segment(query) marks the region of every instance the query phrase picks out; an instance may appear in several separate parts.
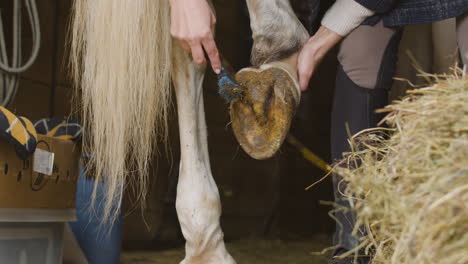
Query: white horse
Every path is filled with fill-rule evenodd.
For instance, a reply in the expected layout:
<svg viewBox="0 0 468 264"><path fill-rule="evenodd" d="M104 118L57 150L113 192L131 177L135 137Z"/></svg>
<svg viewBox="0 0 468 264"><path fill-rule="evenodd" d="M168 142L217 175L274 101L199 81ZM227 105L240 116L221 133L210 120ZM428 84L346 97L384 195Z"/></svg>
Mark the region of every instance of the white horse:
<svg viewBox="0 0 468 264"><path fill-rule="evenodd" d="M116 214L115 204L120 204L125 183L135 182L142 199L145 197L148 174L147 168L156 138L166 139L167 116L171 92L171 79L176 93L180 135L181 156L176 205L177 212L186 244L186 258L180 263L189 264L228 264L236 262L226 250L220 225L221 205L218 190L210 169L202 86L205 68L194 63L191 58L170 35L169 5L167 0L75 0L72 30L72 66L75 83L79 87L84 124L89 134L86 138L86 150L94 155L93 165L97 183L103 181L106 186L106 219L113 219ZM300 99L296 70L297 53L308 38L308 34L295 15L288 0L247 0L251 21L254 43L252 54L253 68L242 70L240 78L246 92L257 89L256 84L249 81L249 74L258 75L259 79L268 79L264 73L273 72L265 85L274 92L268 100L273 109L286 105L287 110L281 112L290 116L278 125L280 130L287 131L293 111ZM255 103L245 101L246 96L234 101L231 106L231 116L238 129L237 136L245 150L256 152L258 137L249 137L249 125L258 126L255 120L250 123L235 122L236 117L253 114L242 112L246 105ZM254 109L254 115L264 115L267 123L276 121L266 112L257 113ZM139 176L135 181L125 178L135 170ZM278 149L284 135L277 136ZM271 80L271 76L280 77L283 81Z"/></svg>

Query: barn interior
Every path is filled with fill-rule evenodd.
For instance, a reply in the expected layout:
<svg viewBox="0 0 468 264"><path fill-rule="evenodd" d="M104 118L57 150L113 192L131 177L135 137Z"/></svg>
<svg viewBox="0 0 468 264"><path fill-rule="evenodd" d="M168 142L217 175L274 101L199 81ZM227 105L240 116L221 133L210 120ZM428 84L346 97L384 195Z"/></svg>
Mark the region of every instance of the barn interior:
<svg viewBox="0 0 468 264"><path fill-rule="evenodd" d="M290 131L291 136L283 145L277 155L267 160L254 160L241 149L233 134L230 124L228 107L216 91L216 76L208 70L204 83L204 93L210 157L213 174L220 192L222 207L221 222L228 250L239 263L283 263L294 264L327 263L330 251L324 251L331 246L335 223L328 213L332 210L333 193L331 177L325 177L327 172L307 151L311 152L330 165L330 118L337 62L335 49L324 60L312 79L308 91L304 92ZM170 119L169 145L160 144L159 152L155 153L151 168L151 181L143 210L140 204L140 198L130 188L125 191L124 206L121 222L117 226L122 231L111 235L112 239L121 241L121 264L178 264L184 257L184 239L181 232L175 208L176 191L180 153L176 110L173 103ZM80 116L74 104L74 89L69 74L69 43L68 34L72 0L42 0L36 2L38 12L40 35L39 52L33 64L25 71L17 75L18 88L6 109L35 121L45 118L70 118L79 120ZM216 41L222 54L236 70L249 66L249 61L252 43L248 12L244 1L226 0L213 0L217 16ZM407 27L401 45L397 76L411 80L412 84L422 83L424 79L416 76L416 72L406 52L410 51L425 71L442 71L450 65L454 58L437 59L432 42L446 31L437 31L437 26L426 24ZM14 0L0 1L1 16L7 52L16 48L23 50L23 57L28 57L35 44L34 33L29 23L26 7L22 4L20 33L22 41L20 47L14 47ZM318 29L321 13L313 22L308 19L311 15L299 0L292 0L297 14L311 34ZM395 82L392 97L397 99L410 85L406 82ZM455 46L455 36L449 35L444 41L448 47ZM321 1L322 11L334 1ZM2 203L0 207L15 208L15 203ZM28 208L28 201L23 201L20 208ZM10 199L25 199L13 194ZM75 152L71 157L78 162L78 156ZM445 21L447 27L453 26L453 22ZM49 208L47 204L42 204L42 209ZM75 148L79 148L79 142L74 142ZM312 188L306 188L317 182ZM102 254L111 254L103 250ZM97 228L107 228L103 225Z"/></svg>

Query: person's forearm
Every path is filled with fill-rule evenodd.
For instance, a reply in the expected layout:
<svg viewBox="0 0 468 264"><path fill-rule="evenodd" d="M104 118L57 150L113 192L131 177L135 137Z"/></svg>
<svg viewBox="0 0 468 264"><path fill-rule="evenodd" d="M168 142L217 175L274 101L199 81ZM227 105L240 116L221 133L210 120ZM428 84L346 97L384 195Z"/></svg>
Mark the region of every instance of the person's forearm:
<svg viewBox="0 0 468 264"><path fill-rule="evenodd" d="M344 38L333 31L323 26L321 26L317 32L310 38L301 51L298 60L298 74L300 86L302 91L306 90L310 79L312 75L324 57L328 52L332 48Z"/></svg>
<svg viewBox="0 0 468 264"><path fill-rule="evenodd" d="M302 91L306 90L311 77L322 60L328 51L336 45L346 36L363 22L367 18L375 14L376 12L381 13L390 10L398 0L337 0L327 12L322 20L320 29L311 37L301 51L298 60L298 69L299 81Z"/></svg>
<svg viewBox="0 0 468 264"><path fill-rule="evenodd" d="M329 50L335 46L341 39L335 32L323 26L321 26L317 32L310 38L308 42L313 44L315 46L314 51L314 57L319 58L323 58Z"/></svg>

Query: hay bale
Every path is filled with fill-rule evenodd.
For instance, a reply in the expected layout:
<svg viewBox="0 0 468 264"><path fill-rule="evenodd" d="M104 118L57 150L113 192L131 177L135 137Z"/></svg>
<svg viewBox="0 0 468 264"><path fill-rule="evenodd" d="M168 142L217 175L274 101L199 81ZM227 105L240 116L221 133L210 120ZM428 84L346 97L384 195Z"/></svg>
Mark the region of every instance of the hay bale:
<svg viewBox="0 0 468 264"><path fill-rule="evenodd" d="M436 77L436 84L426 88L410 91L406 97L382 110L390 112L384 120L391 128L380 128L361 132L349 139L354 151L346 154L341 166L337 169L348 183L345 193L357 213L356 234L359 227L366 229L367 235L361 239L360 249L374 256L374 263L411 264L420 263L455 264L468 263L468 79L460 74L441 80Z"/></svg>

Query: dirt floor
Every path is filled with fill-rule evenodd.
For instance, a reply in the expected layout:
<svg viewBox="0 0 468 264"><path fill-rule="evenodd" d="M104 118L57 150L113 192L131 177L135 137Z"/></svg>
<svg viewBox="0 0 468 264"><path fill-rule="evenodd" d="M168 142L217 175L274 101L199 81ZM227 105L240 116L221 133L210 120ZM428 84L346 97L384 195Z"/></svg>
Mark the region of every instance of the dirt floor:
<svg viewBox="0 0 468 264"><path fill-rule="evenodd" d="M324 237L318 237L314 240L295 242L286 242L278 240L244 240L227 243L227 248L239 264L327 264L327 257L316 254L325 248L329 245L328 238ZM161 251L139 251L125 252L122 257L122 264L177 264L183 259L184 253L183 248L171 250Z"/></svg>

